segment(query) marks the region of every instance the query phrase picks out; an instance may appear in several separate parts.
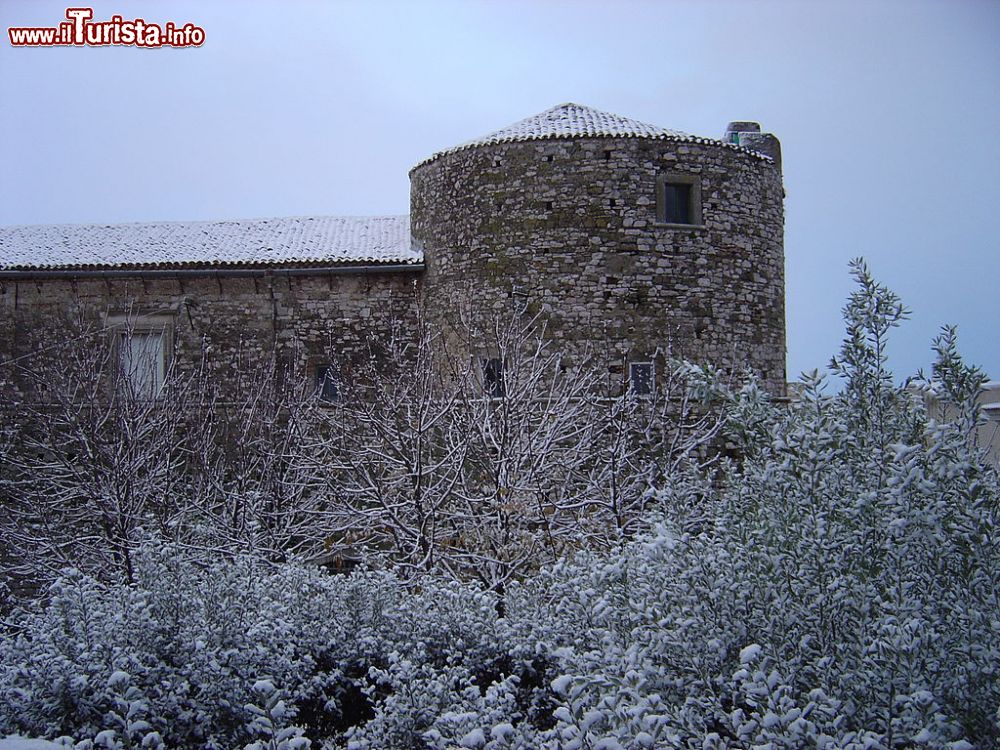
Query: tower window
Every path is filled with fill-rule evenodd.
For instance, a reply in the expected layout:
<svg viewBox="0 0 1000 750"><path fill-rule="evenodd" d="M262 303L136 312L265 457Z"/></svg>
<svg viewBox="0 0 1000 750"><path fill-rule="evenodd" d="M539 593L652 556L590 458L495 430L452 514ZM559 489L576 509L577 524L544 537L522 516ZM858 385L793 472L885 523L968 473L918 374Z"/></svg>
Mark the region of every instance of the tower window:
<svg viewBox="0 0 1000 750"><path fill-rule="evenodd" d="M699 177L691 175L674 175L661 175L657 182L657 222L663 224L701 225L701 189Z"/></svg>
<svg viewBox="0 0 1000 750"><path fill-rule="evenodd" d="M633 362L629 364L629 390L631 394L639 396L647 396L653 394L654 380L654 366L652 362Z"/></svg>
<svg viewBox="0 0 1000 750"><path fill-rule="evenodd" d="M492 358L482 358L481 363L483 379L483 386L486 393L492 398L502 398L505 394L503 364L500 358L490 357Z"/></svg>
<svg viewBox="0 0 1000 750"><path fill-rule="evenodd" d="M339 383L339 378L337 369L331 365L321 365L316 368L316 392L319 399L324 402L330 403L334 403L340 400Z"/></svg>
<svg viewBox="0 0 1000 750"><path fill-rule="evenodd" d="M663 195L664 211L663 220L668 223L690 223L691 191L691 186L686 184L678 184L666 183L663 187Z"/></svg>

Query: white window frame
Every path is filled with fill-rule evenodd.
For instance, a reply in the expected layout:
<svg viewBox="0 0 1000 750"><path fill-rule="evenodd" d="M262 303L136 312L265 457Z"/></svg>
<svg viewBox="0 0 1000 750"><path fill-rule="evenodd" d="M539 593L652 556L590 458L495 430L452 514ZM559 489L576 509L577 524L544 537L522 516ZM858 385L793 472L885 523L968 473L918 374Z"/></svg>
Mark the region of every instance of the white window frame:
<svg viewBox="0 0 1000 750"><path fill-rule="evenodd" d="M112 316L108 318L107 324L113 338L113 352L117 385L126 387L132 396L140 400L152 400L160 396L171 366L171 354L173 350L174 315L156 315ZM158 346L148 348L149 365L151 377L146 377L139 369L145 363L132 364L128 360L137 339L150 339L154 337L158 340Z"/></svg>

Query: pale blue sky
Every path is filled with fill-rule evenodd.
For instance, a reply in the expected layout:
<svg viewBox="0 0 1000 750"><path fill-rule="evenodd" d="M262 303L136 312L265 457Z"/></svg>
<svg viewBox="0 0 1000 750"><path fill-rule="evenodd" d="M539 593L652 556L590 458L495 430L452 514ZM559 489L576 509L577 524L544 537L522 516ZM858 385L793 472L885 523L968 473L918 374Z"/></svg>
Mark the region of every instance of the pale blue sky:
<svg viewBox="0 0 1000 750"><path fill-rule="evenodd" d="M826 364L842 337L840 310L850 289L847 259L862 254L878 278L901 294L915 314L893 341L892 362L900 376L930 365L930 341L942 324L957 323L965 356L1000 379L998 282L1000 278L1000 3L995 0L820 2L702 0L695 2L205 2L119 0L93 3L96 19L144 17L148 22L195 22L207 31L203 48L175 50L122 48L12 49L5 37L0 45L0 224L183 220L321 214L391 214L408 212L408 169L435 151L475 137L567 100L692 133L718 137L729 120L756 119L783 142L786 186L786 263L789 375ZM51 24L64 20L66 2L0 0L0 27Z"/></svg>

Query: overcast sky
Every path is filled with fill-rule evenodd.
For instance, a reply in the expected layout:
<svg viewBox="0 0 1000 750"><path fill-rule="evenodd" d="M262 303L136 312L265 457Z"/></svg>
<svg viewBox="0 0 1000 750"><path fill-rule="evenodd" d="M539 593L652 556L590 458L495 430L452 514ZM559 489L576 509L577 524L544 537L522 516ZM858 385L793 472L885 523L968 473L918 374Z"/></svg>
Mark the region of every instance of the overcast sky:
<svg viewBox="0 0 1000 750"><path fill-rule="evenodd" d="M206 29L205 45L189 49L83 48L12 48L5 37L8 26L52 26L65 19L66 2L0 0L0 224L189 220L280 216L401 214L408 212L408 169L429 155L568 100L692 134L720 137L729 120L756 120L782 140L786 191L786 267L789 376L826 364L843 337L839 311L852 288L846 262L863 255L878 278L898 292L914 313L896 336L890 356L899 377L931 364L930 341L943 323L956 324L965 357L999 379L1000 275L1000 3L995 0L820 2L703 0L688 2L293 2L119 0L93 3L95 20L141 17L150 22L192 22Z"/></svg>

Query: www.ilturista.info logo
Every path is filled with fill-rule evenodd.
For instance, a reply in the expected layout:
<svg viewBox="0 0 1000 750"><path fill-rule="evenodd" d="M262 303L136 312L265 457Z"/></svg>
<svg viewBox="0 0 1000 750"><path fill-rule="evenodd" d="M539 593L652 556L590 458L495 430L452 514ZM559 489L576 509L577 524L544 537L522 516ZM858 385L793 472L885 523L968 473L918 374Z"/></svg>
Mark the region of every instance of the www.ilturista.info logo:
<svg viewBox="0 0 1000 750"><path fill-rule="evenodd" d="M205 40L205 29L190 23L181 25L170 22L164 24L148 23L144 19L125 20L120 15L113 15L109 21L93 22L93 8L68 8L65 13L68 20L52 27L8 27L8 33L11 45L16 47L57 46L131 46L152 48L201 46Z"/></svg>

